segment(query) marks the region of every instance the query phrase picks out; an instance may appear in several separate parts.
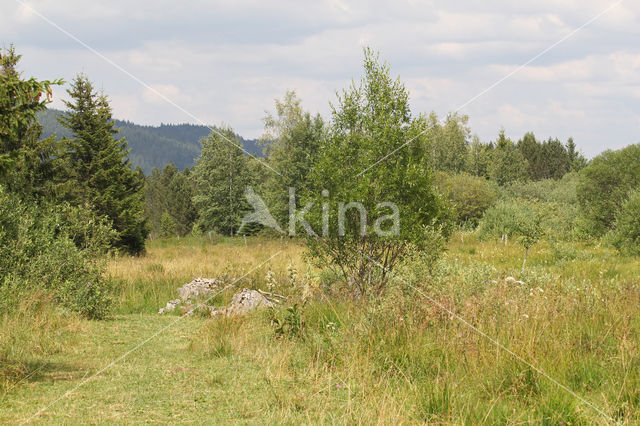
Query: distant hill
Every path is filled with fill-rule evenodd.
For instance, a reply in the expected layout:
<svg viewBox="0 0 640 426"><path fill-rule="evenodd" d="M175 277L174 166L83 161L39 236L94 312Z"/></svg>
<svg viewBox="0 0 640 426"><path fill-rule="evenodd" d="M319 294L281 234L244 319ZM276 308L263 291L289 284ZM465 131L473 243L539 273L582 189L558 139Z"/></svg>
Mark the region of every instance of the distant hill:
<svg viewBox="0 0 640 426"><path fill-rule="evenodd" d="M121 130L117 136L126 138L130 151L129 158L134 167L140 166L148 176L154 167L162 168L171 162L180 170L193 166L201 150L200 139L208 135L211 130L205 126L189 124L162 124L158 126L148 126L140 125L127 121L115 120L115 127ZM55 133L58 138L71 137L69 131L58 123L57 117L64 112L53 109L48 109L39 113L38 120L43 128L43 138L48 137ZM240 137L246 150L257 156L262 156L261 148L257 146L256 140L247 140Z"/></svg>

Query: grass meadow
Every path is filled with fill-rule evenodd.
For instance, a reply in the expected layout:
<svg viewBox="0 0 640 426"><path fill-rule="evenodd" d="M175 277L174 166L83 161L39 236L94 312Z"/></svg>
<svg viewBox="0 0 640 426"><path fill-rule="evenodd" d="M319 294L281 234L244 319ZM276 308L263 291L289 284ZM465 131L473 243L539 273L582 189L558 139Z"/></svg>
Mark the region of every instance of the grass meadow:
<svg viewBox="0 0 640 426"><path fill-rule="evenodd" d="M4 339L0 389L0 424L22 422L46 407L33 421L37 423L182 422L207 423L470 424L638 424L640 420L640 261L593 244L543 241L532 247L525 272L521 270L524 250L520 245L478 240L473 234L455 234L448 244L446 254L431 270L417 260L403 264L382 298L365 301L352 299L334 276L308 266L302 245L289 239L239 238L190 238L151 241L146 256L111 258L106 272L114 284L115 308L110 320L90 321L52 314L53 305L38 295L23 302L18 316L1 318L0 333ZM157 315L157 310L176 295L176 288L196 277L216 277L226 275L229 280L247 275L234 286L267 289L290 296L286 305L237 318L212 319L201 316ZM230 289L212 300L216 305L227 303L235 290ZM251 269L278 252L277 256L257 270ZM287 326L277 333L274 320ZM511 275L524 285L505 279ZM131 351L107 369L101 369Z"/></svg>

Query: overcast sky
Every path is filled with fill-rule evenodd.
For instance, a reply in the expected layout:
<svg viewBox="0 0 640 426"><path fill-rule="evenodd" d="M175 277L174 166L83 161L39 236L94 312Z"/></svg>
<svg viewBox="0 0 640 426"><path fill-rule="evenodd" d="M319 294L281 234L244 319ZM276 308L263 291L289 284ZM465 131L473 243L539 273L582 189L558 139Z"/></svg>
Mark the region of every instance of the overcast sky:
<svg viewBox="0 0 640 426"><path fill-rule="evenodd" d="M25 76L71 79L82 71L111 97L115 117L143 124L198 122L193 116L209 124L228 124L245 137L257 137L262 133L264 112L289 89L296 89L306 109L328 116L335 93L362 75L362 47L368 45L378 51L408 88L413 113L436 111L442 118L615 3L615 0L515 1L511 0L374 2L330 0L268 2L264 1L158 0L22 0L1 0L0 42L6 46L12 42L23 56L21 67ZM587 157L603 150L640 142L640 0L626 0L460 110L470 116L470 127L484 141L494 140L501 126L515 140L531 129L538 138L557 137L564 141L571 135ZM172 100L192 116L168 102L36 15L33 9ZM66 93L58 88L54 105L59 108Z"/></svg>

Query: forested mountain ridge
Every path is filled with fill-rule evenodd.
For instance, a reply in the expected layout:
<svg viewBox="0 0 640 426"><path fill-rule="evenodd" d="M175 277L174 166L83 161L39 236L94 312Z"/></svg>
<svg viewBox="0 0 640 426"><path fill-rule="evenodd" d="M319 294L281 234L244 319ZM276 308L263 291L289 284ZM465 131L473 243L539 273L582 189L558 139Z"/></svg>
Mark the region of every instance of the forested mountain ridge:
<svg viewBox="0 0 640 426"><path fill-rule="evenodd" d="M130 150L129 158L134 167L140 166L146 175L149 175L154 167L161 168L172 162L180 170L193 166L201 151L200 139L207 136L211 131L207 126L190 124L162 124L158 126L139 125L131 122L115 119L115 127L121 130L117 136L126 138ZM52 109L47 109L38 113L38 121L43 126L42 138L48 137L55 133L59 138L71 136L68 130L59 124L57 118L63 111ZM261 148L257 146L256 140L248 140L240 137L246 150L255 155L262 155Z"/></svg>

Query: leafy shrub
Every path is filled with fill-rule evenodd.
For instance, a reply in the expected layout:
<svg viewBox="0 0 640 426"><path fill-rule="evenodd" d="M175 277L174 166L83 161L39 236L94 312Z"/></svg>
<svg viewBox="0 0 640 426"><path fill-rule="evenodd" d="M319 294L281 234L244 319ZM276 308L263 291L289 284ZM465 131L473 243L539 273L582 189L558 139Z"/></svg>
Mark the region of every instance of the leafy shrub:
<svg viewBox="0 0 640 426"><path fill-rule="evenodd" d="M551 235L558 240L572 240L580 237L578 228L579 209L577 205L554 202L539 202L517 198L512 200L500 201L486 212L482 219L478 228L478 235L481 239L498 238L506 234L510 237L523 235L523 228L531 225L534 219L539 220L539 226L544 234Z"/></svg>
<svg viewBox="0 0 640 426"><path fill-rule="evenodd" d="M593 159L587 167L582 170L580 182L577 189L578 197L583 215L588 223L588 228L592 235L601 236L615 227L616 216L632 189L640 186L640 144L636 144L617 151L606 151Z"/></svg>
<svg viewBox="0 0 640 426"><path fill-rule="evenodd" d="M534 204L514 200L510 202L501 202L491 209L487 210L479 228L479 234L481 238L496 237L504 235L512 237L517 237L517 241L526 248L526 252L523 264L523 270L531 247L538 241L544 232L542 221L542 216L538 207Z"/></svg>
<svg viewBox="0 0 640 426"><path fill-rule="evenodd" d="M467 174L448 175L444 173L438 173L437 178L437 186L443 194L452 204L454 217L458 224L462 224L469 223L473 226L477 225L479 220L487 209L493 205L497 197L496 191L491 183L484 178Z"/></svg>
<svg viewBox="0 0 640 426"><path fill-rule="evenodd" d="M286 308L283 315L275 311L271 321L274 328L275 335L279 337L284 337L293 338L302 336L305 324L302 318L301 306L296 303Z"/></svg>
<svg viewBox="0 0 640 426"><path fill-rule="evenodd" d="M90 212L63 205L59 206L38 206L32 203L21 201L17 196L7 193L0 187L0 296L0 311L11 311L25 295L36 290L43 290L52 294L57 302L68 309L91 318L102 318L107 314L110 301L108 283L102 279L103 263L97 255L113 235L109 226Z"/></svg>
<svg viewBox="0 0 640 426"><path fill-rule="evenodd" d="M365 77L338 96L338 102L332 113L332 120L310 178L312 190L303 204L313 201L306 217L310 225L321 237L306 232L305 236L310 257L316 266L340 269L351 289L354 297L376 296L382 293L391 276L391 272L412 246L423 248L429 243L430 229L447 230L446 225L449 221L448 209L433 185L432 158L426 131L428 125L423 116L411 117L407 91L400 81L391 77L388 65L379 62L378 56L365 48ZM346 212L330 215L326 221L323 211L341 212L341 207L357 201L361 210L352 207ZM392 161L382 161L371 167L379 158L395 150ZM399 149L407 141L413 142L404 149ZM355 178L365 172L364 178Z"/></svg>
<svg viewBox="0 0 640 426"><path fill-rule="evenodd" d="M504 235L511 237L519 235L520 233L521 224L526 222L538 213L530 204L523 200L514 200L510 201L502 201L487 210L482 219L478 228L478 234L481 239L498 238Z"/></svg>
<svg viewBox="0 0 640 426"><path fill-rule="evenodd" d="M621 209L616 216L615 223L615 231L612 232L612 243L621 253L633 255L640 255L640 189L635 189L630 195L628 199L623 205Z"/></svg>
<svg viewBox="0 0 640 426"><path fill-rule="evenodd" d="M501 198L506 200L515 198L519 198L547 202L553 202L571 205L577 204L577 189L579 178L578 173L567 173L561 180L547 179L536 181L518 182L514 182L509 185L502 188L501 194Z"/></svg>

